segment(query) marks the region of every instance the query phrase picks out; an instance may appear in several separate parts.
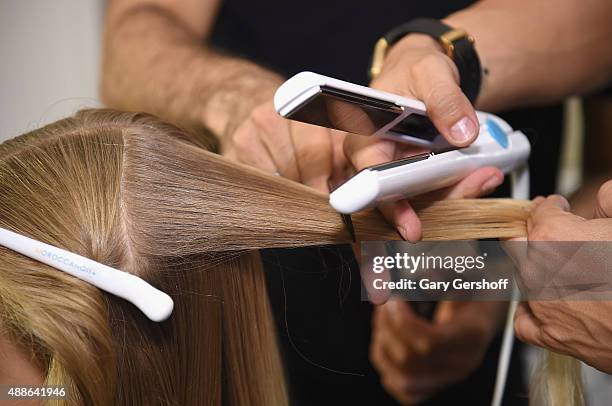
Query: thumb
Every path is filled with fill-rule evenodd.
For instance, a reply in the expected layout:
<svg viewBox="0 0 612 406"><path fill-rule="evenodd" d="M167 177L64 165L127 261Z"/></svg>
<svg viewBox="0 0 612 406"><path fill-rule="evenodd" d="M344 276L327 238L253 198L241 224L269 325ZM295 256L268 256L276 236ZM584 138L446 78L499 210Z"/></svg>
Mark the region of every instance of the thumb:
<svg viewBox="0 0 612 406"><path fill-rule="evenodd" d="M414 65L411 73L412 79L412 88L416 97L425 103L428 115L440 133L452 144L456 146L466 146L475 140L479 132L479 123L474 108L459 86L459 73L453 61L445 55L439 54L426 59Z"/></svg>
<svg viewBox="0 0 612 406"><path fill-rule="evenodd" d="M462 147L468 145L473 142L478 135L480 129L479 122L477 118L473 107L458 85L453 80L442 80L424 93L423 100L427 108L428 115L440 133L453 145Z"/></svg>
<svg viewBox="0 0 612 406"><path fill-rule="evenodd" d="M532 212L532 216L531 216L534 221L540 219L544 219L551 215L570 211L570 205L566 198L560 195L550 195L535 207Z"/></svg>

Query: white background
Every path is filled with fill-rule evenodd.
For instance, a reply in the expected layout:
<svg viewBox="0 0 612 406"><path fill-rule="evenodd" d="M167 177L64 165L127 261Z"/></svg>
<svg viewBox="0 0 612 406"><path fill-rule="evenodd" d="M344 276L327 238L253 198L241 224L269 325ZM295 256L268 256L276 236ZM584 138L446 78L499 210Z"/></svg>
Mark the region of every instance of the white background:
<svg viewBox="0 0 612 406"><path fill-rule="evenodd" d="M98 101L97 92L101 44L102 17L104 4L99 0L0 0L0 141L17 135L70 114L82 107L95 106Z"/></svg>

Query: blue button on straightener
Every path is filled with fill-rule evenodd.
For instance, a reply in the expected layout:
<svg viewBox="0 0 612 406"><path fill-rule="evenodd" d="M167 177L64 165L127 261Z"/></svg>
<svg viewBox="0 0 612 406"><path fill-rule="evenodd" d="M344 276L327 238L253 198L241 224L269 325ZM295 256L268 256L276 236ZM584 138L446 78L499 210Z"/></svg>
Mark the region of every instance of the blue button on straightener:
<svg viewBox="0 0 612 406"><path fill-rule="evenodd" d="M488 131L494 140L498 142L499 145L506 149L507 149L509 145L508 138L506 133L495 121L491 119L486 119L486 123Z"/></svg>

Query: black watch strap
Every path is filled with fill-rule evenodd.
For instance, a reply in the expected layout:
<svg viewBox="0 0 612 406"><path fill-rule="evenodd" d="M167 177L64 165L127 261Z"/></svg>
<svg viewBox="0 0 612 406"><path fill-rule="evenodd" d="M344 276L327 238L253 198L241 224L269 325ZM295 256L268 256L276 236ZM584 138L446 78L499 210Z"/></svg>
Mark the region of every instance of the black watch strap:
<svg viewBox="0 0 612 406"><path fill-rule="evenodd" d="M447 54L454 62L458 68L460 79L460 87L471 102L475 102L480 90L482 78L482 69L480 60L474 46L474 41L464 30L454 29L438 20L425 18L419 18L403 24L393 29L386 34L376 44L370 71L371 76L375 77L379 72L387 49L406 35L412 33L428 34L439 42Z"/></svg>

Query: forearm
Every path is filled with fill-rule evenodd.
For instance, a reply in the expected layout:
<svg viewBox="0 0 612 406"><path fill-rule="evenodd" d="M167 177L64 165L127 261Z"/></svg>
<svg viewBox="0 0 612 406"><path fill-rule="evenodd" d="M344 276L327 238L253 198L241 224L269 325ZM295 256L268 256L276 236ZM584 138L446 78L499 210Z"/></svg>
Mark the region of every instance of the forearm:
<svg viewBox="0 0 612 406"><path fill-rule="evenodd" d="M486 110L496 110L521 105L527 105L555 101L567 96L584 93L606 83L612 76L612 46L609 39L612 32L612 2L596 0L484 0L471 7L449 16L446 20L452 26L463 28L475 38L477 50L488 73L485 77L477 107Z"/></svg>
<svg viewBox="0 0 612 406"><path fill-rule="evenodd" d="M126 11L120 15L109 13L106 29L102 87L102 98L110 107L150 112L170 121L189 128L206 127L220 137L232 131L239 121L247 115L252 107L266 100L270 100L276 87L283 80L276 74L245 60L224 55L205 46L205 38L192 31L177 17L159 7L139 7Z"/></svg>

